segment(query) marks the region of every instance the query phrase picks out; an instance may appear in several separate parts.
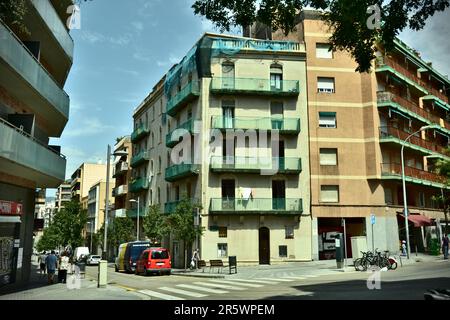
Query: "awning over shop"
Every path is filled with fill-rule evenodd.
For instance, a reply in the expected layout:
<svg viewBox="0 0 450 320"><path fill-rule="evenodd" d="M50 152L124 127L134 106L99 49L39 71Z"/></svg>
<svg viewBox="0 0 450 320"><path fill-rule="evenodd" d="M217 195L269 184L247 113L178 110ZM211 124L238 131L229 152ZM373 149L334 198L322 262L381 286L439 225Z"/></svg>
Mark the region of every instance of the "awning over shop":
<svg viewBox="0 0 450 320"><path fill-rule="evenodd" d="M414 227L431 226L433 223L432 219L429 218L423 215L415 213L412 213L408 215L408 220L414 224ZM402 214L400 214L398 215L404 219L406 217Z"/></svg>

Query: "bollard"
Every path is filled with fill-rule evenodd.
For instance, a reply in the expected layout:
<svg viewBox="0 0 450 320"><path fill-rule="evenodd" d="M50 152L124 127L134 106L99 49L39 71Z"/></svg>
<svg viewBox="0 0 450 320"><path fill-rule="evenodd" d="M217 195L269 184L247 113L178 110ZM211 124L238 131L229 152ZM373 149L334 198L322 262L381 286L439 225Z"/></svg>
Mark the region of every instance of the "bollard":
<svg viewBox="0 0 450 320"><path fill-rule="evenodd" d="M98 288L105 288L107 284L107 267L108 263L106 260L102 260L99 262L98 269Z"/></svg>

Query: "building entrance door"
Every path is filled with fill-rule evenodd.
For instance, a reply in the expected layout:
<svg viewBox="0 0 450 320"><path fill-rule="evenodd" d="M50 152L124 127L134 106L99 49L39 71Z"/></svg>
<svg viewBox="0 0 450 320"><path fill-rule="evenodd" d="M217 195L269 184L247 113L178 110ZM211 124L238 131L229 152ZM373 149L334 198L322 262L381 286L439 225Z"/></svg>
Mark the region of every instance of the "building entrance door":
<svg viewBox="0 0 450 320"><path fill-rule="evenodd" d="M259 264L270 264L270 230L266 227L261 227L259 230Z"/></svg>

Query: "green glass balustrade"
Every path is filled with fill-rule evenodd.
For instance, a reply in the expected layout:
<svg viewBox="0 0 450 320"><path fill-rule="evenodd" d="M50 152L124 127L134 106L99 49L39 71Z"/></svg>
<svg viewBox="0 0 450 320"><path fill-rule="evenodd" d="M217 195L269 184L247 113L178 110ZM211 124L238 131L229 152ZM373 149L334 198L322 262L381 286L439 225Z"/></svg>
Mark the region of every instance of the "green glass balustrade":
<svg viewBox="0 0 450 320"><path fill-rule="evenodd" d="M263 95L288 96L298 96L300 91L298 80L280 80L275 83L269 79L247 78L226 78L216 77L212 79L211 86L211 92L215 93L228 94L226 93L232 94L237 93Z"/></svg>
<svg viewBox="0 0 450 320"><path fill-rule="evenodd" d="M140 140L149 134L150 130L149 129L146 125L142 124L141 124L134 130L131 136L131 141L134 143Z"/></svg>
<svg viewBox="0 0 450 320"><path fill-rule="evenodd" d="M179 141L181 138L181 136L177 138L173 137L174 132L179 129L183 129L187 131L192 134L194 131L194 120L190 119L166 135L166 146L168 147L172 147L176 145ZM180 130L182 135L183 134L185 132Z"/></svg>
<svg viewBox="0 0 450 320"><path fill-rule="evenodd" d="M263 170L269 170L280 173L288 173L297 174L301 172L302 168L300 158L288 157L277 158L259 157L223 157L217 156L211 158L210 167L212 171L219 172L248 172L259 173Z"/></svg>
<svg viewBox="0 0 450 320"><path fill-rule="evenodd" d="M271 214L301 214L303 211L302 199L296 198L251 198L247 199L239 198L211 198L209 212L217 214L224 213L237 213L241 214L248 213Z"/></svg>
<svg viewBox="0 0 450 320"><path fill-rule="evenodd" d="M184 164L179 164L168 167L165 171L165 180L171 182L189 176L198 175L200 171L200 165L192 164L188 164L182 163Z"/></svg>
<svg viewBox="0 0 450 320"><path fill-rule="evenodd" d="M135 168L136 167L147 161L149 161L149 155L148 151L141 151L140 153L135 156L132 157L131 163L131 167Z"/></svg>
<svg viewBox="0 0 450 320"><path fill-rule="evenodd" d="M300 131L300 118L287 118L265 117L260 118L246 117L241 117L229 118L221 116L215 116L212 120L212 128L222 130L231 129L254 130L279 130L280 133L285 134L298 134Z"/></svg>
<svg viewBox="0 0 450 320"><path fill-rule="evenodd" d="M188 83L188 84L172 97L168 100L167 105L167 112L170 116L174 116L180 109L184 104L191 101L200 95L199 85L199 81L193 81Z"/></svg>
<svg viewBox="0 0 450 320"><path fill-rule="evenodd" d="M139 191L147 190L149 187L149 183L147 178L141 178L143 177L133 180L129 185L129 192L134 193L141 192Z"/></svg>

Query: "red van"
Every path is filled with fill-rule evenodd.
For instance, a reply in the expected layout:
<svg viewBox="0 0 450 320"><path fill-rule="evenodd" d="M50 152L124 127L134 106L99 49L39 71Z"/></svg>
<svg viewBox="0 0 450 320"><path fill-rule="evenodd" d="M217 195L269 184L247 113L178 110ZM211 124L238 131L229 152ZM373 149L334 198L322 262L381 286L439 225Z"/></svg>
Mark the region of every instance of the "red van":
<svg viewBox="0 0 450 320"><path fill-rule="evenodd" d="M137 262L136 269L136 274L140 274L147 275L151 273L166 274L170 275L171 271L171 261L170 254L168 250L164 248L149 248L142 252Z"/></svg>

